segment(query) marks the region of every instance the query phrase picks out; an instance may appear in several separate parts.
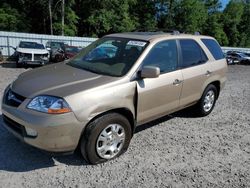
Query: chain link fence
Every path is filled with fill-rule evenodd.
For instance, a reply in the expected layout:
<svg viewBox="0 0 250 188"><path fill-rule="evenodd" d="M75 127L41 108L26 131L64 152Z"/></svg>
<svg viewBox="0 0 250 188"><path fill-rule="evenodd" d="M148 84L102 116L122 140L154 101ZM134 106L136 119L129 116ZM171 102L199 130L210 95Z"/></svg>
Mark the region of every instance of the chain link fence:
<svg viewBox="0 0 250 188"><path fill-rule="evenodd" d="M6 32L0 31L0 46L2 53L3 56L7 56L9 57L14 54L15 50L15 49L18 45L20 41L29 41L43 43L45 46L48 41L52 41L63 42L68 45L73 46L85 47L91 43L96 40L96 38L82 37L77 37L61 36L36 34L24 33L10 32Z"/></svg>
<svg viewBox="0 0 250 188"><path fill-rule="evenodd" d="M49 41L54 41L63 42L66 44L73 46L85 47L97 39L98 38L80 37L59 36L53 35L48 35L36 34L24 33L10 32L6 32L0 31L0 46L2 53L3 56L7 56L9 57L15 52L15 48L16 48L20 41L32 41L41 43L45 45ZM222 47L223 52L225 53L229 51L235 51L247 53L250 53L250 48L246 48L226 47Z"/></svg>

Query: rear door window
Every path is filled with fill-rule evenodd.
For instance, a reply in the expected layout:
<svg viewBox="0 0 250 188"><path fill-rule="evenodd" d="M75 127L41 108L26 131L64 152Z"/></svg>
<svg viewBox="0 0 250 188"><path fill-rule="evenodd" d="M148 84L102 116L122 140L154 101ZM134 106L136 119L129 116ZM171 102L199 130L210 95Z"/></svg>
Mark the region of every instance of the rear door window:
<svg viewBox="0 0 250 188"><path fill-rule="evenodd" d="M182 61L181 66L183 68L189 67L201 64L207 61L208 59L204 52L201 48L197 42L191 39L181 39L180 41L180 45L182 57Z"/></svg>
<svg viewBox="0 0 250 188"><path fill-rule="evenodd" d="M216 60L224 59L224 55L219 45L215 40L211 39L201 39L201 40L209 50L213 56Z"/></svg>

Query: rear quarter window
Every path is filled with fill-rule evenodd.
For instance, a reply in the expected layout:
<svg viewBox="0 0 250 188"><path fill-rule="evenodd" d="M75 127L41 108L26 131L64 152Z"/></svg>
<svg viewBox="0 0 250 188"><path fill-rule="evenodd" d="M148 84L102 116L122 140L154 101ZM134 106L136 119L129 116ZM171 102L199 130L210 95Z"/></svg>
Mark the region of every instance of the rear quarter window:
<svg viewBox="0 0 250 188"><path fill-rule="evenodd" d="M224 55L222 51L220 46L219 45L215 40L211 39L201 39L201 40L209 50L213 56L216 60L224 59Z"/></svg>

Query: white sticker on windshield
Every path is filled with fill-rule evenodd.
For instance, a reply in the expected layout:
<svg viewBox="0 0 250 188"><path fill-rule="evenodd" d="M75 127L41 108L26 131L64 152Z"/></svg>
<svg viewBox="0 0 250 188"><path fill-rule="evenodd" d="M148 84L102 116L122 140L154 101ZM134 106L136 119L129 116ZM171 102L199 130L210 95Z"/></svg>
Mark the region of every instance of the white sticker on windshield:
<svg viewBox="0 0 250 188"><path fill-rule="evenodd" d="M130 45L144 47L146 44L146 42L138 41L130 41L126 44Z"/></svg>

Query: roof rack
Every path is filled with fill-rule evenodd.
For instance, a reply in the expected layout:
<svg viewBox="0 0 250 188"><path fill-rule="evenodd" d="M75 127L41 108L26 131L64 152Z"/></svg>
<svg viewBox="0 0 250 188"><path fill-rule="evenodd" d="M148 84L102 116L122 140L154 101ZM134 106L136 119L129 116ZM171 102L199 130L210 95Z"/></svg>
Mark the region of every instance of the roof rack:
<svg viewBox="0 0 250 188"><path fill-rule="evenodd" d="M193 34L196 35L200 35L200 32L197 31Z"/></svg>
<svg viewBox="0 0 250 188"><path fill-rule="evenodd" d="M180 32L177 30L173 30L172 35L180 35Z"/></svg>
<svg viewBox="0 0 250 188"><path fill-rule="evenodd" d="M180 31L178 30L164 29L165 28L153 30L148 30L141 28L143 29L139 29L132 31L134 32L138 32L153 33L159 33L157 34L164 33L169 33L173 35L180 35L181 33L185 34L187 32ZM195 30L194 35L198 36L201 35L200 32L196 31Z"/></svg>

